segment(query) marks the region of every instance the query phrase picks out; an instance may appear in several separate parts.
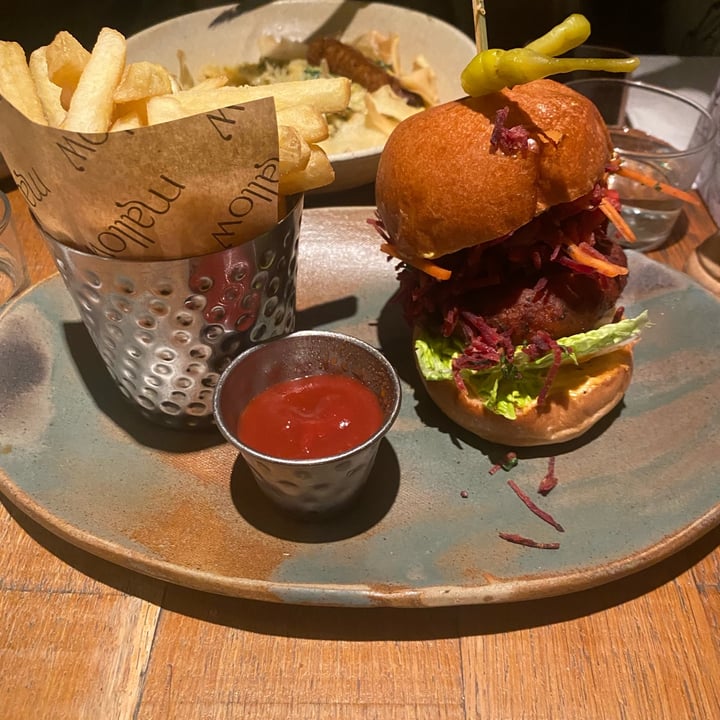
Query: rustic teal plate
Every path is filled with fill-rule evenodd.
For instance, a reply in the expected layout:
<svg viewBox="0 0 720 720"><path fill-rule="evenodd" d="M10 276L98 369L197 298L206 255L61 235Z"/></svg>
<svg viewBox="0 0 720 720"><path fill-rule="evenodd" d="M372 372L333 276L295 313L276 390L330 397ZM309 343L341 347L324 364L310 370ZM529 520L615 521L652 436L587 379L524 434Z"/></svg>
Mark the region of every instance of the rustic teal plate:
<svg viewBox="0 0 720 720"><path fill-rule="evenodd" d="M652 322L636 349L636 375L621 407L580 440L564 446L520 451L517 467L492 474L488 471L509 449L487 444L459 430L440 415L420 388L413 369L408 332L390 298L396 288L393 267L378 251L374 231L365 223L373 208L306 210L300 245L299 326L338 328L381 347L404 379L401 415L381 447L369 484L352 509L336 519L312 524L283 516L259 493L245 466L217 432L186 433L157 427L140 419L112 384L58 276L31 289L0 315L0 488L13 504L62 538L119 565L192 588L235 596L303 604L421 606L509 601L568 593L623 576L664 558L701 536L720 521L720 303L683 275L631 252L631 282L623 300L630 314L647 307ZM512 478L565 527L562 534L530 512L506 484ZM561 544L558 550L538 550L510 544L497 537L501 530ZM545 499L534 492L554 455L559 485Z"/></svg>

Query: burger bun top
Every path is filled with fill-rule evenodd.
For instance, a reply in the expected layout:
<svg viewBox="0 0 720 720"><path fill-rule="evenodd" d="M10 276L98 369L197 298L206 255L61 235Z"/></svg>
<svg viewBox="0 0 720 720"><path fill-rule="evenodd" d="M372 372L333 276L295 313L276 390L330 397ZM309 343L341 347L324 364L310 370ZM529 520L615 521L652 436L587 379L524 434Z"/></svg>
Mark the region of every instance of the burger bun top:
<svg viewBox="0 0 720 720"><path fill-rule="evenodd" d="M476 98L464 98L425 110L401 122L392 132L381 155L376 180L376 201L378 214L396 250L402 257L431 259L502 236L522 226L552 206L575 199L589 192L605 172L612 150L608 131L596 107L581 94L553 80L539 80ZM508 154L490 144L497 112L507 106L509 112L504 124L507 129L520 124L529 132L529 149Z"/></svg>

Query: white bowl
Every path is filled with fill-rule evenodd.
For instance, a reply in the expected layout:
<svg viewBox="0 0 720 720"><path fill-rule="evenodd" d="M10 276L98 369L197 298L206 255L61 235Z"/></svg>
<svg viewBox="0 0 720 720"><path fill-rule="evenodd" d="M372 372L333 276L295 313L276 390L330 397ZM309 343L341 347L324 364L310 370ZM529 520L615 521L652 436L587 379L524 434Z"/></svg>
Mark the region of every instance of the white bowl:
<svg viewBox="0 0 720 720"><path fill-rule="evenodd" d="M156 25L128 38L128 61L146 60L160 63L174 72L178 67L177 50L183 50L191 72L211 64L230 65L258 61L258 39L269 34L300 42L317 35L328 35L351 41L363 33L373 29L385 33L398 32L400 60L404 67L410 67L414 58L422 54L436 73L440 102L448 101L464 95L460 83L460 72L476 53L474 43L467 35L444 21L420 12L386 4L348 0L279 0L247 10L247 5L225 5L180 16ZM337 176L334 183L320 192L332 192L357 187L374 181L382 146L329 156Z"/></svg>

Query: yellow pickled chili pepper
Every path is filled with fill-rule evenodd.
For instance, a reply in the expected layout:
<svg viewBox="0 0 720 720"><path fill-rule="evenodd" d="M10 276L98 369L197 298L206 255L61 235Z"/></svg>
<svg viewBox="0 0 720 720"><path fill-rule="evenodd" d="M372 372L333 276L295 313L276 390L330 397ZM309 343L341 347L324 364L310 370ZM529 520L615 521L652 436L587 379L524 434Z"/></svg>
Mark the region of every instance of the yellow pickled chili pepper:
<svg viewBox="0 0 720 720"><path fill-rule="evenodd" d="M539 38L528 43L525 47L538 53L552 57L557 57L579 46L589 38L591 31L591 26L586 17L578 13L574 13L567 17L563 22L556 26Z"/></svg>
<svg viewBox="0 0 720 720"><path fill-rule="evenodd" d="M525 47L510 50L490 49L477 54L460 75L463 89L468 95L476 97L555 74L583 70L614 72L630 72L636 68L639 62L638 58L607 59L593 58L558 58L554 56L565 53L581 44L590 36L590 25L586 18L579 14L574 14L545 34Z"/></svg>

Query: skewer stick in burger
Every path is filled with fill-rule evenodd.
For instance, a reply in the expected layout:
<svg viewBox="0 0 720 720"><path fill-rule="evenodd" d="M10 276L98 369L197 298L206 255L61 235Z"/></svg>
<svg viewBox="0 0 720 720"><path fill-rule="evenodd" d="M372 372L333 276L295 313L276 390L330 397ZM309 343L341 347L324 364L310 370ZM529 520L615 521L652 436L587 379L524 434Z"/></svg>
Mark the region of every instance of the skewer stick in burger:
<svg viewBox="0 0 720 720"><path fill-rule="evenodd" d="M377 227L383 238L383 250L399 261L399 298L414 332L416 363L431 398L452 420L484 439L514 446L542 445L570 440L585 432L619 403L633 376L632 346L647 317L626 318L616 304L627 281L627 261L624 251L608 234L609 217L622 229L617 195L607 188L607 176L615 168L609 134L596 107L580 94L554 81L541 79L478 97L469 97L432 108L403 121L392 133L381 156L376 181Z"/></svg>

